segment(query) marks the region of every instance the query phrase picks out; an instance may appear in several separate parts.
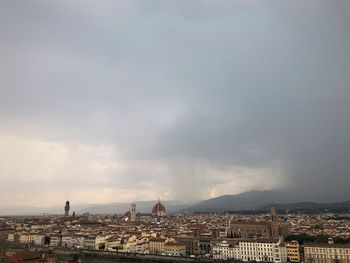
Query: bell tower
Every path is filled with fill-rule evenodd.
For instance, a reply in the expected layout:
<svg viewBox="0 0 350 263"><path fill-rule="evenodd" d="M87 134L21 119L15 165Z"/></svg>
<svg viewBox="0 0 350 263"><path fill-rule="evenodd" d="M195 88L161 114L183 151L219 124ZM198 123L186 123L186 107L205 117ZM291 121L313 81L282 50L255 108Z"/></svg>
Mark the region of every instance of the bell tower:
<svg viewBox="0 0 350 263"><path fill-rule="evenodd" d="M279 236L279 225L277 212L274 201L273 203L272 201L270 210L271 222L271 236L274 238L278 238Z"/></svg>
<svg viewBox="0 0 350 263"><path fill-rule="evenodd" d="M278 220L277 213L275 205L274 201L273 203L272 201L270 209L271 221L273 222L277 222Z"/></svg>
<svg viewBox="0 0 350 263"><path fill-rule="evenodd" d="M65 217L69 217L70 203L71 202L67 201L66 202L64 209L65 213Z"/></svg>
<svg viewBox="0 0 350 263"><path fill-rule="evenodd" d="M135 222L136 220L136 204L134 203L131 204L130 213L130 220L131 222Z"/></svg>

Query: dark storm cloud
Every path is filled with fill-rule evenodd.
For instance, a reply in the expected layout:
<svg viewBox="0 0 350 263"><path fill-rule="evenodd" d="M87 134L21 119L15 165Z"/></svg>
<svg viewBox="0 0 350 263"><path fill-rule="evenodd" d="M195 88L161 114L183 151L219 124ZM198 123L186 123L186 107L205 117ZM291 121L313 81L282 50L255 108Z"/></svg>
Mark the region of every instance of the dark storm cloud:
<svg viewBox="0 0 350 263"><path fill-rule="evenodd" d="M254 32L249 32L249 26L242 36L248 46L238 50L226 50L227 55L222 57L228 61L220 75L224 82L211 83L211 89L204 89L202 94L198 94L199 105L194 104L193 113L165 132L161 148L167 153L187 154L201 158L251 166L265 164L275 159L280 160L287 176L293 178L294 185L307 199L323 201L349 199L347 190L350 185L350 121L349 114L350 90L349 65L350 59L350 36L346 25L349 21L349 6L343 2L327 3L319 1L317 6L310 6L306 12L303 3L291 10L286 6L270 6L272 10L265 11L261 21L255 21ZM208 85L206 77L201 87Z"/></svg>
<svg viewBox="0 0 350 263"><path fill-rule="evenodd" d="M117 145L127 152L130 158L162 161L169 167L174 191L179 191L179 196L197 198L195 186L209 188L219 183L210 179L215 175L206 174L207 166L223 172L233 165L260 169L278 163L289 184L280 187L295 188L308 200L334 200L349 199L350 175L350 35L348 27L350 23L350 5L348 1L241 1L153 1L146 3L142 1L1 1L1 93L0 116L3 121L3 133L25 134L37 138L89 142L104 142ZM220 184L231 177L222 177ZM180 194L179 183L183 186Z"/></svg>

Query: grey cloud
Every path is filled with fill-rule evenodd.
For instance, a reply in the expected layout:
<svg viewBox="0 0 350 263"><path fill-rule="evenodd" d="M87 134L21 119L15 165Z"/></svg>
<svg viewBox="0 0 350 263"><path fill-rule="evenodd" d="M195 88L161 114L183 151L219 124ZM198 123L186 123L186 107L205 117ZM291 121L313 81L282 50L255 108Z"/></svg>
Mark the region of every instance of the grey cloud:
<svg viewBox="0 0 350 263"><path fill-rule="evenodd" d="M350 109L350 35L348 31L350 7L349 1L278 1L156 1L146 4L142 1L17 1L2 1L0 11L1 78L0 117L4 122L3 133L29 133L21 124L28 123L37 127L33 137L111 143L120 146L133 159L163 160L172 172L172 180L164 180L164 184L171 184L176 192L180 185L191 185L178 194L190 199L198 197L195 190L191 191L191 187L210 187L216 184L202 176L205 172L196 170L196 162L200 160L224 170L233 165L260 168L270 167L274 162L280 163L284 174L305 198L311 200L338 200L350 198L347 190L350 185L350 120L348 116ZM226 180L237 180L234 175ZM141 173L132 169L131 173Z"/></svg>

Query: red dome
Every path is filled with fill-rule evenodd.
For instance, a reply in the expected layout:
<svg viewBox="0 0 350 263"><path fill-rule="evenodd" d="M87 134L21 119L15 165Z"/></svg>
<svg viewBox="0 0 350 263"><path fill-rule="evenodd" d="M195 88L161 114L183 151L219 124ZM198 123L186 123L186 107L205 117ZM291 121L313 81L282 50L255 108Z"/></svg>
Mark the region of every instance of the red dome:
<svg viewBox="0 0 350 263"><path fill-rule="evenodd" d="M164 206L160 201L159 199L158 201L154 206L152 210L152 214L157 216L161 216L166 215L166 210Z"/></svg>

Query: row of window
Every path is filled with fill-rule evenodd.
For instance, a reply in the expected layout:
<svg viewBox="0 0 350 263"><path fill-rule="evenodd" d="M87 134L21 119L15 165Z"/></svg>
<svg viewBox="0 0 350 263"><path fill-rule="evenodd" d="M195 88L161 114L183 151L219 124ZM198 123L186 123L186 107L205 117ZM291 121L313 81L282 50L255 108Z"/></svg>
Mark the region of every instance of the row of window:
<svg viewBox="0 0 350 263"><path fill-rule="evenodd" d="M256 246L261 247L270 247L270 248L274 245L270 244L266 244L262 243L264 244L258 243L240 243L241 246L246 247L252 247Z"/></svg>
<svg viewBox="0 0 350 263"><path fill-rule="evenodd" d="M311 248L307 247L306 249L305 247L305 251L316 252L320 252L327 253L325 252L332 253L343 253L350 254L350 249L334 248Z"/></svg>
<svg viewBox="0 0 350 263"><path fill-rule="evenodd" d="M306 258L324 258L341 259L350 259L350 255L344 255L330 254L329 257L325 254L306 254Z"/></svg>

